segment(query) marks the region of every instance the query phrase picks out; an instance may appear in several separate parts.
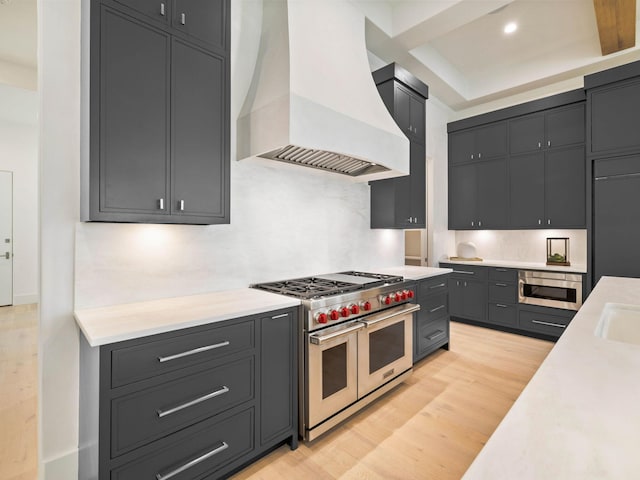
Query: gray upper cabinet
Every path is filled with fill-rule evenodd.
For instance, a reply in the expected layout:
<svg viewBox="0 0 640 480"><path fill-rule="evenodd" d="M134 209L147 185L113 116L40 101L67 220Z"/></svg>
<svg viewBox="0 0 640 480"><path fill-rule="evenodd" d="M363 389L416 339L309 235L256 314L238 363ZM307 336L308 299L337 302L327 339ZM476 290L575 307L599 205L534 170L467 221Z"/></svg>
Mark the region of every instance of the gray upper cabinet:
<svg viewBox="0 0 640 480"><path fill-rule="evenodd" d="M174 32L169 22L149 22L150 18L170 16L175 5L171 2L91 0L91 41L90 64L90 158L83 158L83 169L89 171L88 180L83 176L82 220L88 221L209 224L229 223L229 51L203 48L202 43L192 43ZM217 9L228 16L228 7ZM217 21L228 23L226 16Z"/></svg>
<svg viewBox="0 0 640 480"><path fill-rule="evenodd" d="M174 0L172 16L172 26L177 30L187 35L190 39L202 42L208 46L223 50L227 49L227 23L225 20L227 16L228 0Z"/></svg>
<svg viewBox="0 0 640 480"><path fill-rule="evenodd" d="M473 164L451 166L449 170L449 229L462 230L476 229L505 228L507 223L508 201L508 181L506 165L506 160L502 158Z"/></svg>
<svg viewBox="0 0 640 480"><path fill-rule="evenodd" d="M510 154L516 154L585 143L585 112L583 102L565 107L560 107L515 118L509 121L509 132Z"/></svg>
<svg viewBox="0 0 640 480"><path fill-rule="evenodd" d="M468 130L449 134L449 163L454 164L483 160L499 157L507 154L507 122L499 122L482 126Z"/></svg>
<svg viewBox="0 0 640 480"><path fill-rule="evenodd" d="M178 215L216 218L223 224L226 214L227 201L224 194L228 191L228 164L225 160L227 146L225 122L225 111L224 100L218 92L225 90L225 58L178 40L174 40L173 47L174 64L173 73L173 119L172 139L173 177L172 213ZM220 179L226 182L221 184Z"/></svg>
<svg viewBox="0 0 640 480"><path fill-rule="evenodd" d="M137 20L102 6L100 18L100 86L96 96L99 106L93 113L97 114L91 125L94 150L92 156L99 159L99 169L93 168L95 187L91 191L96 212L114 218L121 214L126 216L143 215L147 218L167 216L167 209L163 207L169 197L169 126L170 119L169 102L170 95L169 68L170 37L164 32L145 25Z"/></svg>
<svg viewBox="0 0 640 480"><path fill-rule="evenodd" d="M640 122L640 76L630 79L610 84L589 90L588 99L590 110L589 116L591 141L589 153L594 156L609 156L616 153L634 152L640 150L640 138L637 127Z"/></svg>
<svg viewBox="0 0 640 480"><path fill-rule="evenodd" d="M406 176L370 182L371 192L371 228L426 228L426 176L425 153L425 100L429 94L427 86L408 72L394 63L373 72L373 76L383 102L399 127L410 141L410 175Z"/></svg>
<svg viewBox="0 0 640 480"><path fill-rule="evenodd" d="M574 91L449 124L449 229L471 229L586 228L585 112L584 91Z"/></svg>

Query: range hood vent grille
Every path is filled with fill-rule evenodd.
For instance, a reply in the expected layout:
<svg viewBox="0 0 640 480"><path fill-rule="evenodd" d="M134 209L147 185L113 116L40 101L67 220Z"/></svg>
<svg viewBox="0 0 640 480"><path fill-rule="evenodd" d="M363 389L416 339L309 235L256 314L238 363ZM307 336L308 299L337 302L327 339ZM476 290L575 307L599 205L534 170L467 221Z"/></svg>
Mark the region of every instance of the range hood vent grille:
<svg viewBox="0 0 640 480"><path fill-rule="evenodd" d="M258 156L288 163L311 167L336 173L352 176L356 176L388 171L389 168L367 161L353 157L325 150L319 150L300 147L293 145L287 145L287 146Z"/></svg>

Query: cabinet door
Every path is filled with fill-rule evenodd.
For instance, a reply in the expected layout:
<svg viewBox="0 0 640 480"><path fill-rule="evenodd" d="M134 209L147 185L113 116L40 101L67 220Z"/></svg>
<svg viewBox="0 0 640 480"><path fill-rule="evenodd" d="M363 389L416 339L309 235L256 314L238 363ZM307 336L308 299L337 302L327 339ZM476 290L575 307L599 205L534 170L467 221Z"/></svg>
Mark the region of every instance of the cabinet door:
<svg viewBox="0 0 640 480"><path fill-rule="evenodd" d="M537 113L520 117L509 121L509 131L510 153L515 154L529 152L533 152L542 149L545 136L545 117L543 113Z"/></svg>
<svg viewBox="0 0 640 480"><path fill-rule="evenodd" d="M99 192L99 212L108 213L165 215L168 211L169 177L169 57L170 41L168 35L102 6L100 21L99 144L99 177L92 177L91 192ZM165 210L159 209L162 202Z"/></svg>
<svg viewBox="0 0 640 480"><path fill-rule="evenodd" d="M547 227L556 228L586 228L586 183L585 174L586 164L584 146L579 146L547 151L545 161L545 221Z"/></svg>
<svg viewBox="0 0 640 480"><path fill-rule="evenodd" d="M539 153L510 156L509 187L510 196L509 209L509 218L510 226L514 228L534 228L541 227L544 219L545 195L544 152Z"/></svg>
<svg viewBox="0 0 640 480"><path fill-rule="evenodd" d="M290 313L263 318L260 322L261 337L260 342L261 359L260 364L260 438L263 445L289 432L293 432L295 427L297 391L297 354L296 350L297 334L296 324ZM294 434L297 440L297 431Z"/></svg>
<svg viewBox="0 0 640 480"><path fill-rule="evenodd" d="M486 317L487 303L487 285L485 282L473 280L464 280L464 313L462 316L469 319L480 321L485 321Z"/></svg>
<svg viewBox="0 0 640 480"><path fill-rule="evenodd" d="M169 4L169 0L115 0L121 4L127 6L145 15L151 19L164 23L167 23L170 16Z"/></svg>
<svg viewBox="0 0 640 480"><path fill-rule="evenodd" d="M449 134L448 139L448 154L449 164L454 164L468 162L472 161L472 155L474 155L475 147L475 134L474 130L467 130Z"/></svg>
<svg viewBox="0 0 640 480"><path fill-rule="evenodd" d="M476 147L477 159L483 160L503 156L507 154L507 133L506 122L500 122L483 126L475 129L476 141Z"/></svg>
<svg viewBox="0 0 640 480"><path fill-rule="evenodd" d="M172 72L173 80L172 151L173 193L172 212L185 216L191 216L190 222L201 218L203 222L222 223L228 220L228 177L227 170L229 165L228 150L228 101L226 97L227 69L226 59L210 53L174 38Z"/></svg>
<svg viewBox="0 0 640 480"><path fill-rule="evenodd" d="M477 185L476 176L476 165L472 164L452 167L449 170L449 229L454 230L472 229L477 226L476 213Z"/></svg>
<svg viewBox="0 0 640 480"><path fill-rule="evenodd" d="M172 25L176 29L186 34L195 39L222 50L226 49L226 45L227 33L225 28L228 11L228 0L175 0Z"/></svg>
<svg viewBox="0 0 640 480"><path fill-rule="evenodd" d="M476 164L477 190L477 209L476 216L477 226L482 229L493 228L504 228L507 224L508 198L508 184L506 164L506 159L488 161Z"/></svg>
<svg viewBox="0 0 640 480"><path fill-rule="evenodd" d="M413 137L420 142L425 142L425 100L419 96L411 94L410 99L410 122L413 129Z"/></svg>
<svg viewBox="0 0 640 480"><path fill-rule="evenodd" d="M546 115L546 146L549 148L555 148L569 145L582 144L585 142L585 105L581 104L558 108L549 111Z"/></svg>
<svg viewBox="0 0 640 480"><path fill-rule="evenodd" d="M426 228L426 176L425 153L425 145L415 142L411 142L410 149L410 165L411 171L410 180L411 202L411 211L414 219L413 224L413 228Z"/></svg>
<svg viewBox="0 0 640 480"><path fill-rule="evenodd" d="M464 281L456 278L450 278L448 281L449 289L449 312L451 316L465 318L464 297Z"/></svg>
<svg viewBox="0 0 640 480"><path fill-rule="evenodd" d="M591 131L591 153L596 154L610 153L622 151L637 150L640 146L640 138L637 127L640 122L640 79L635 79L606 86L589 92Z"/></svg>
<svg viewBox="0 0 640 480"><path fill-rule="evenodd" d="M634 159L635 167L603 175L595 174L593 190L593 250L592 254L593 264L594 286L602 275L629 277L640 277L640 222L640 167L640 157L626 157ZM595 162L595 169L606 163L613 163L619 160L599 160Z"/></svg>
<svg viewBox="0 0 640 480"><path fill-rule="evenodd" d="M395 220L394 227L399 228L413 228L413 215L412 194L411 190L412 186L412 176L410 175L393 178L394 190Z"/></svg>

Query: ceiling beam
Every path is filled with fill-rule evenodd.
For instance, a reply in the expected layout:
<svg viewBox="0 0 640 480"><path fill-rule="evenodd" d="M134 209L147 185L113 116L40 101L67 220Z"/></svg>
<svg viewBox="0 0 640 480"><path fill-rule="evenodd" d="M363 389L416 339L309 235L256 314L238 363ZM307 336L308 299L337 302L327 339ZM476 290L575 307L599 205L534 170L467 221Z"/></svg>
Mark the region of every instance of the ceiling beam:
<svg viewBox="0 0 640 480"><path fill-rule="evenodd" d="M593 0L599 33L602 55L606 55L635 46L636 6L636 0Z"/></svg>

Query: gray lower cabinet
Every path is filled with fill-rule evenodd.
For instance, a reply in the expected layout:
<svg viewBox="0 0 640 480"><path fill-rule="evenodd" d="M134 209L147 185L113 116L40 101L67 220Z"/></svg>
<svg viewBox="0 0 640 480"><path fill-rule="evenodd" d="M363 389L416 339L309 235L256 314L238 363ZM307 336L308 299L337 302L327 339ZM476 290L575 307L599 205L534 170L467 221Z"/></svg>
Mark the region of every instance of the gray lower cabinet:
<svg viewBox="0 0 640 480"><path fill-rule="evenodd" d="M415 363L443 346L449 350L449 337L448 278L448 274L418 281L416 302L421 306L415 317L414 324L414 342L413 362Z"/></svg>
<svg viewBox="0 0 640 480"><path fill-rule="evenodd" d="M480 267L461 265L441 264L446 268L453 268L453 273L450 274L449 281L449 309L451 317L466 318L478 321L484 321L486 318L487 302L487 273L485 267Z"/></svg>
<svg viewBox="0 0 640 480"><path fill-rule="evenodd" d="M558 339L575 314L574 311L518 303L518 270L510 268L441 263L441 267L454 269L449 280L449 311L452 319L473 324L551 340Z"/></svg>
<svg viewBox="0 0 640 480"><path fill-rule="evenodd" d="M240 468L275 446L287 441L296 449L298 438L297 415L297 348L298 334L297 309L287 309L93 348L81 337L80 449L79 471L81 479L124 480L183 478L188 479L220 478Z"/></svg>
<svg viewBox="0 0 640 480"><path fill-rule="evenodd" d="M188 29L212 15L217 16L211 27L229 22L228 0L205 2L167 2L92 0L82 6L90 9L90 54L82 59L89 67L89 155L83 157L82 219L87 221L206 224L229 223L229 62L228 29L222 28L226 40L218 45L191 41L187 33L177 31L167 19L181 3L201 3L208 13L198 20L194 17Z"/></svg>

